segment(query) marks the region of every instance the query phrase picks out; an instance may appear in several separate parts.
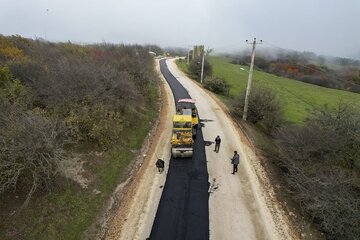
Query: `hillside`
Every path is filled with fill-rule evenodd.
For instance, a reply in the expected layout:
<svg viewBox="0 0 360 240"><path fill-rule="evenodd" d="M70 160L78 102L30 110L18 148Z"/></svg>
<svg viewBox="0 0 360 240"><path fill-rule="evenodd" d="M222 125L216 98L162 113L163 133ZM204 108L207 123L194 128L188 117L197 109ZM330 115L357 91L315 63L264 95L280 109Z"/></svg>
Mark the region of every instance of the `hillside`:
<svg viewBox="0 0 360 240"><path fill-rule="evenodd" d="M315 53L307 52L302 52L287 50L279 48L262 48L257 51L256 55L255 68L265 72L273 74L277 76L289 78L312 84L329 88L337 89L360 93L360 61L355 59L316 55ZM246 65L250 64L251 58L250 60L251 53L247 53L243 52L238 55L229 55L232 63Z"/></svg>
<svg viewBox="0 0 360 240"><path fill-rule="evenodd" d="M158 88L153 59L148 53L147 48L139 46L116 45L108 44L80 45L69 43L55 43L39 40L26 39L19 36L6 37L0 35L0 220L0 239L79 239L83 232L91 225L102 206L113 191L152 127L158 112Z"/></svg>
<svg viewBox="0 0 360 240"><path fill-rule="evenodd" d="M327 105L330 107L335 107L340 101L347 102L356 102L360 104L360 94L339 90L327 88L290 79L277 76L260 71L254 70L253 77L253 86L262 86L267 87L276 92L284 108L284 116L287 121L297 123L301 122L308 117L312 109ZM222 57L210 57L209 60L212 66L213 76L221 78L231 85L230 91L230 95L236 96L240 95L245 91L248 77L248 72L240 69L240 67L247 69L247 67L242 65L232 64L230 59Z"/></svg>

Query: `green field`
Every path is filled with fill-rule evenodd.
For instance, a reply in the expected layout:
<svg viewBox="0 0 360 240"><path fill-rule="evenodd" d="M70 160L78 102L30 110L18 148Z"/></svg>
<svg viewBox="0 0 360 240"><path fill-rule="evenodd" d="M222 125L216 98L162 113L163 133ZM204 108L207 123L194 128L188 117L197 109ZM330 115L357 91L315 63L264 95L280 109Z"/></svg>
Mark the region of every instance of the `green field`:
<svg viewBox="0 0 360 240"><path fill-rule="evenodd" d="M188 74L188 69L187 71L188 64L187 66L186 60L177 60L176 62L178 67L179 67L180 70Z"/></svg>
<svg viewBox="0 0 360 240"><path fill-rule="evenodd" d="M283 104L285 120L295 123L299 123L308 117L312 109L327 105L330 107L335 107L340 101L345 102L357 103L360 109L360 94L345 91L326 88L286 78L277 76L263 72L254 70L252 86L262 86L272 89L278 96L281 103ZM221 78L231 85L230 91L230 95L235 96L241 95L245 90L249 73L239 68L250 69L247 67L234 64L231 64L229 59L222 57L217 57L213 56L208 59L212 66L213 76Z"/></svg>

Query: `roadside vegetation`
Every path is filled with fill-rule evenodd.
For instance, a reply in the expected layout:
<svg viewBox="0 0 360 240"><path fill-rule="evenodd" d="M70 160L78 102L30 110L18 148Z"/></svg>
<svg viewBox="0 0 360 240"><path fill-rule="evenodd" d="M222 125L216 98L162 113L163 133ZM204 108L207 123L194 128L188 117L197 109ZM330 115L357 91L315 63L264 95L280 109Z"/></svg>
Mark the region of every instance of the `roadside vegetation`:
<svg viewBox="0 0 360 240"><path fill-rule="evenodd" d="M136 152L141 146L157 115L158 89L153 59L148 53L148 47L106 44L92 45L78 45L70 43L53 43L40 40L25 39L19 36L7 37L0 35L0 219L0 239L78 239L94 220L104 201L110 196Z"/></svg>
<svg viewBox="0 0 360 240"><path fill-rule="evenodd" d="M267 73L256 69L253 74L253 83L249 101L248 122L242 122L243 110L248 73L246 65L240 65L229 58L212 56L208 58L210 64L212 68L212 76L208 79L222 79L229 87L229 91L225 93L209 88L205 80L204 86L218 95L227 105L237 120L251 129L250 135L264 157L263 164L267 165L271 164L280 176L280 189L278 193L281 198L289 196L303 215L309 217L327 239L360 239L360 231L360 184L360 94L323 87ZM180 68L189 74L190 71L183 62L178 61ZM286 65L286 58L282 61ZM216 85L222 86L223 82Z"/></svg>
<svg viewBox="0 0 360 240"><path fill-rule="evenodd" d="M327 239L360 239L360 233L360 164L360 113L359 108L355 108L351 105L340 103L335 109L323 108L313 114L302 127L285 125L276 133L274 139L278 147L278 152L269 155L282 170L290 193L292 197L305 213L306 212L325 234Z"/></svg>

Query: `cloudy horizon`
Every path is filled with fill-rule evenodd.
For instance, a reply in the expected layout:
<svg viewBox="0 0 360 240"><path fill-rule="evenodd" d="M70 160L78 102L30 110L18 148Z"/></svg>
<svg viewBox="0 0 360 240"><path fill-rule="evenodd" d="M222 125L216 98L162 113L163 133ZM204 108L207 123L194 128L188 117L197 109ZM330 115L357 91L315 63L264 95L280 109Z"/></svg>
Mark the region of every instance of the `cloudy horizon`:
<svg viewBox="0 0 360 240"><path fill-rule="evenodd" d="M13 35L18 34L24 37L35 38L43 38L50 41L69 41L79 43L97 43L101 42L135 44L154 44L164 47L182 47L187 48L196 44L203 44L220 52L229 52L249 48L245 41L247 39L251 40L255 37L264 40L263 47L273 47L292 50L313 52L319 55L323 55L354 58L360 59L360 32L355 29L360 29L360 18L355 17L360 10L360 2L353 0L344 1L336 0L319 0L315 2L308 0L294 2L283 0L274 0L270 2L265 2L258 0L225 0L221 2L213 0L199 0L195 1L187 0L156 0L152 1L140 0L136 1L126 0L82 0L74 1L66 0L58 1L34 0L30 1L22 0L0 0L1 6L0 13L0 34L7 35Z"/></svg>

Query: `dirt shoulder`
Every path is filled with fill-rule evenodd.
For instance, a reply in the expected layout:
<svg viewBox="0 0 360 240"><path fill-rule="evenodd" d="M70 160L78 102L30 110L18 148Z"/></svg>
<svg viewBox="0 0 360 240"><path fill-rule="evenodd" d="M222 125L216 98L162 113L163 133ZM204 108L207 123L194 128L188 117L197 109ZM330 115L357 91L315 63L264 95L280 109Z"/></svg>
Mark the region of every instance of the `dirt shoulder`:
<svg viewBox="0 0 360 240"><path fill-rule="evenodd" d="M127 187L119 186L122 190L118 200L119 204L112 210L112 216L109 220L106 229L105 239L146 239L150 234L152 225L165 181L168 165L170 151L171 123L171 118L174 112L174 103L171 91L166 84L160 72L158 61L156 68L159 75L162 101L162 104L158 123L149 139L150 146L142 151L143 160L132 174L131 180L125 185ZM155 165L157 158L162 158L165 162L165 171L161 174L157 172Z"/></svg>

